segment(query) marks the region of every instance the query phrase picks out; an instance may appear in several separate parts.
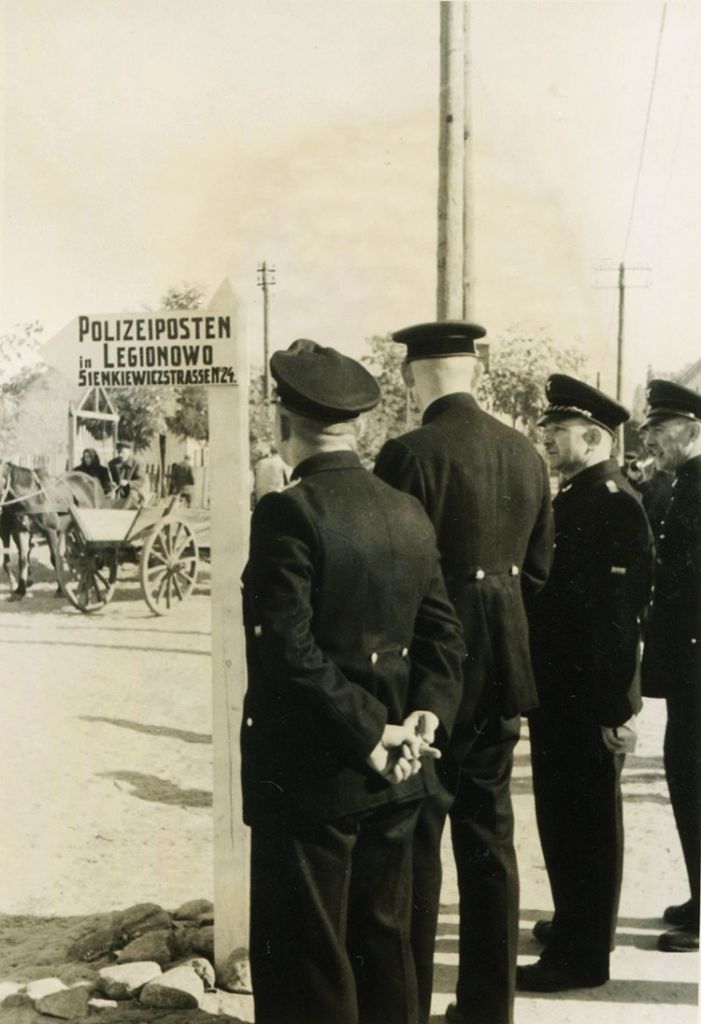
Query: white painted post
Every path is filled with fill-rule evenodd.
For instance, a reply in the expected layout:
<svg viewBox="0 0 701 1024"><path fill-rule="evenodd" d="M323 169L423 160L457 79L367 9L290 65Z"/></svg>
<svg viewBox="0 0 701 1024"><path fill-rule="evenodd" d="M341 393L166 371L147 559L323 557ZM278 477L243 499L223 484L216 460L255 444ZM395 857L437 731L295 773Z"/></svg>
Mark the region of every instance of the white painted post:
<svg viewBox="0 0 701 1024"><path fill-rule="evenodd" d="M249 831L243 826L240 781L240 732L243 697L246 686L245 648L242 624L240 578L247 557L250 503L248 415L249 373L244 308L226 280L209 303L209 310L231 313L235 342L235 365L238 387L209 387L210 484L213 696L215 961L219 969L235 949L248 946L249 890Z"/></svg>

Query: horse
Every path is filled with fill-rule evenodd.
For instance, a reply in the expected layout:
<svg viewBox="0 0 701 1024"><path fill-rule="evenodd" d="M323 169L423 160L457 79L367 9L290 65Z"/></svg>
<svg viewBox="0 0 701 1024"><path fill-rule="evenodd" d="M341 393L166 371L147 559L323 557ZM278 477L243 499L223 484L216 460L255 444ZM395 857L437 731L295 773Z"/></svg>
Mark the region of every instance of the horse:
<svg viewBox="0 0 701 1024"><path fill-rule="evenodd" d="M4 511L12 509L15 516L25 517L29 520L30 526L45 537L49 546L52 564L56 570L61 558L61 539L71 522L70 507L95 508L105 507L109 502L97 480L83 473L71 471L53 479L43 470L23 467L7 462L0 462L0 503ZM15 592L17 600L25 595L28 582L20 564L20 582Z"/></svg>
<svg viewBox="0 0 701 1024"><path fill-rule="evenodd" d="M32 545L30 525L26 516L9 507L0 509L0 539L3 550L3 566L12 594L12 599L17 600L25 596L27 590L32 584L30 556ZM18 578L13 574L10 555L10 541L14 542L18 556Z"/></svg>

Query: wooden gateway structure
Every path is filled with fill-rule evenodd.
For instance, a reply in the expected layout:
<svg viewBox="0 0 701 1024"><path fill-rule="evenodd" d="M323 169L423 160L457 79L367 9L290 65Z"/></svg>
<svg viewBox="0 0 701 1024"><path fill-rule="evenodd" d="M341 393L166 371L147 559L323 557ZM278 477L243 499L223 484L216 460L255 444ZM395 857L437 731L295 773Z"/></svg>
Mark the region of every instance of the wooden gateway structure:
<svg viewBox="0 0 701 1024"><path fill-rule="evenodd" d="M69 403L68 414L68 451L69 465L76 465L80 460L81 454L85 448L92 448L97 451L102 463L106 464L113 456L120 417L106 391L97 385L86 390L78 401Z"/></svg>

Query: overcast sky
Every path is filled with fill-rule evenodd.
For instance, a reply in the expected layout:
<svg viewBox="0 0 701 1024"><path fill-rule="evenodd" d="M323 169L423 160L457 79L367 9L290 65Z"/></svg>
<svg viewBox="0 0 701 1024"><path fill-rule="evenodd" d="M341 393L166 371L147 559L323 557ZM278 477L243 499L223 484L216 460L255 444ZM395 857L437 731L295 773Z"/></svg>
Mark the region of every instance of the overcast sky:
<svg viewBox="0 0 701 1024"><path fill-rule="evenodd" d="M283 347L300 334L360 354L365 338L435 317L435 282L439 13L436 1L335 0L4 0L3 222L0 327L39 318L51 334L75 315L155 307L168 287L187 280L212 292L226 275L247 303L252 359L260 362L262 311L255 266L264 259L278 268L271 312L272 347ZM645 154L628 244L624 253L663 9L662 3L524 2L471 3L476 221L476 315L493 338L512 326L545 330L561 344L582 344L606 388L615 386L616 300L616 273L595 270L605 260L650 268L630 272L626 306L626 391L644 376L647 364L672 372L701 355L701 57L701 3L668 2Z"/></svg>

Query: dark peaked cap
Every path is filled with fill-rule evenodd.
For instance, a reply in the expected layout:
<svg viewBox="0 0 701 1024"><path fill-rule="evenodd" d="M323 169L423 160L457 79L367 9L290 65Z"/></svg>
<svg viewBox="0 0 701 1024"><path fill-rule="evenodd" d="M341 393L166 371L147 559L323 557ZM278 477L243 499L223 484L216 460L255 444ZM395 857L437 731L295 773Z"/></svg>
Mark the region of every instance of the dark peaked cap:
<svg viewBox="0 0 701 1024"><path fill-rule="evenodd" d="M286 351L276 351L270 359L271 373L277 384L277 391L281 403L292 411L311 418L334 422L352 419L374 407L380 399L380 389L374 377L358 362L329 347L323 347L308 339L296 339Z"/></svg>
<svg viewBox="0 0 701 1024"><path fill-rule="evenodd" d="M455 320L425 323L398 330L392 334L393 340L407 345L407 361L434 358L453 355L476 355L474 342L486 335L486 329L478 324Z"/></svg>
<svg viewBox="0 0 701 1024"><path fill-rule="evenodd" d="M615 429L630 418L630 413L625 407L599 390L586 383L564 374L553 374L547 380L545 390L549 404L538 424L542 425L549 421L576 417L585 419L605 428L609 432L614 433Z"/></svg>
<svg viewBox="0 0 701 1024"><path fill-rule="evenodd" d="M701 394L691 389L671 381L660 379L653 379L648 383L646 395L648 403L645 413L644 427L656 422L671 418L680 417L690 419L701 419Z"/></svg>

